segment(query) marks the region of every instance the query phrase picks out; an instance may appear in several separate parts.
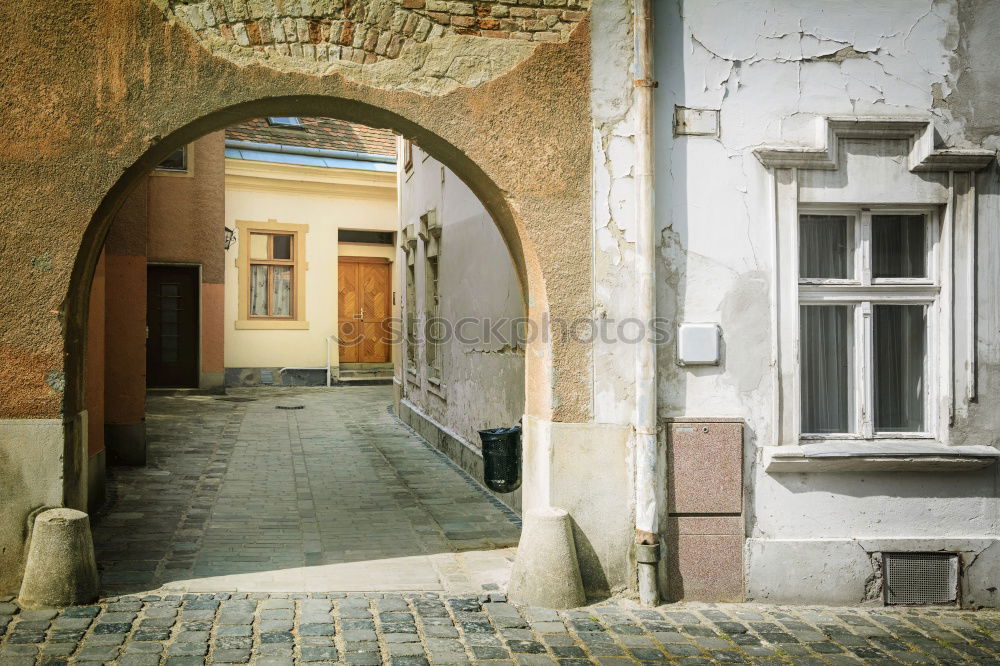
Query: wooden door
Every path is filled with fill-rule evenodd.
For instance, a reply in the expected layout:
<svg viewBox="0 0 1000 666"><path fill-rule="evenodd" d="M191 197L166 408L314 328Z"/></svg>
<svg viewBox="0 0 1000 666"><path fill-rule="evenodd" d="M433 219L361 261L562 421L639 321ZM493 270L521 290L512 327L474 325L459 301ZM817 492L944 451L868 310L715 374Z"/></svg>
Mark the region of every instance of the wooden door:
<svg viewBox="0 0 1000 666"><path fill-rule="evenodd" d="M199 273L197 267L175 266L152 266L148 267L147 286L147 386L162 388L197 388L199 384L198 360L199 356Z"/></svg>
<svg viewBox="0 0 1000 666"><path fill-rule="evenodd" d="M381 258L351 257L340 257L338 272L338 322L340 363L387 363L391 361L389 341L391 309L391 275L389 262Z"/></svg>

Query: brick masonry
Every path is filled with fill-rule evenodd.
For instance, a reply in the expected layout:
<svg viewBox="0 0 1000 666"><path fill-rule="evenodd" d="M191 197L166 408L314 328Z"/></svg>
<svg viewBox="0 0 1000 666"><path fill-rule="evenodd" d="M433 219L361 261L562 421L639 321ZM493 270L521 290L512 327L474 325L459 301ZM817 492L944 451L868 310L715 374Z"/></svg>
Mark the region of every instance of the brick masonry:
<svg viewBox="0 0 1000 666"><path fill-rule="evenodd" d="M174 15L193 30L202 41L220 40L241 48L269 54L292 56L321 61L344 61L365 64L396 58L406 46L455 34L539 42L564 42L575 25L587 16L591 0L520 0L468 2L445 0L377 0L363 1L311 0L210 0L199 2L173 0L170 5Z"/></svg>

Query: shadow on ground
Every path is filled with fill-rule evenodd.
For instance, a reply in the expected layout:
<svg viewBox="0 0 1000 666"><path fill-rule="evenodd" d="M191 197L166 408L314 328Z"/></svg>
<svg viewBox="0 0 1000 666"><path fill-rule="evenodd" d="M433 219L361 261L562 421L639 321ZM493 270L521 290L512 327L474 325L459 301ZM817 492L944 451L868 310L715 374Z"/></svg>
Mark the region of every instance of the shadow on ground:
<svg viewBox="0 0 1000 666"><path fill-rule="evenodd" d="M188 591L309 592L403 590L469 593L504 589L519 532L518 517L390 414L391 388L381 386L322 389L240 389L230 393L241 402L214 396L155 396L147 401L148 466L109 469L109 502L94 518L95 547L105 592L119 594L164 588Z"/></svg>

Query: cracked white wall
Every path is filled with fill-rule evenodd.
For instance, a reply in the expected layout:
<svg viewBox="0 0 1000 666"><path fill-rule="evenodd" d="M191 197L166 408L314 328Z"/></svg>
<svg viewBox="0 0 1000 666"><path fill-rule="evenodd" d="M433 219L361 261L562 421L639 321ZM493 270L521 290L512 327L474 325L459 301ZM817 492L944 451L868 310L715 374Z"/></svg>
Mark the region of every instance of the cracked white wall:
<svg viewBox="0 0 1000 666"><path fill-rule="evenodd" d="M635 196L634 168L635 158L635 124L632 106L632 19L630 2L597 2L592 9L592 89L594 189L594 330L594 420L599 423L628 424L632 422L634 407L634 346L616 343L617 326L634 314Z"/></svg>
<svg viewBox="0 0 1000 666"><path fill-rule="evenodd" d="M772 235L772 178L751 153L760 144L817 145L817 119L827 115L930 116L944 145L997 147L996 86L987 94L982 86L997 82L997 57L988 35L1000 25L1000 6L969 0L879 0L868 3L801 0L718 2L663 0L657 3L657 219L659 227L658 315L680 321L720 323L723 333L723 363L718 367L678 368L672 344L661 348L658 365L660 416L738 417L746 421L746 460L753 462L758 447L774 444L775 398L771 289L775 266ZM971 552L990 550L1000 532L996 468L960 474L880 473L769 475L751 466L746 473L750 594L763 598L816 601L824 582L842 576L846 583L828 593L830 602L861 602L872 564L856 540L864 537L868 548L964 548ZM995 293L1000 274L995 258L1000 251L1000 204L995 170L980 175L980 384L991 391L959 426L965 443L997 444L999 305ZM719 111L720 136L672 136L674 105ZM613 257L621 244L610 229L600 245ZM790 576L789 562L802 569Z"/></svg>

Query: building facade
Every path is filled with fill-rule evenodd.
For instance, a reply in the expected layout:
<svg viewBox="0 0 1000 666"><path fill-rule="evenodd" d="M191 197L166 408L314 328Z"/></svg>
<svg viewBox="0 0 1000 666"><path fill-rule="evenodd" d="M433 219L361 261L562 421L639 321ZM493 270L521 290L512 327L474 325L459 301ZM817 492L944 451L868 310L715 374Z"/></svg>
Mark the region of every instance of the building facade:
<svg viewBox="0 0 1000 666"><path fill-rule="evenodd" d="M395 239L397 209L395 137L390 133L332 119L286 117L258 119L227 129L225 206L227 227L235 232L226 257L226 385L328 385L349 377L390 378L393 352L392 321L396 310Z"/></svg>
<svg viewBox="0 0 1000 666"><path fill-rule="evenodd" d="M507 248L490 215L469 188L451 170L419 148L400 139L400 152L404 157L399 176L399 248L397 258L401 305L401 345L394 379L399 417L479 480L483 482L483 463L478 430L516 425L521 419L524 400L524 343L517 326L526 316L523 292ZM520 491L498 496L509 506L520 510Z"/></svg>
<svg viewBox="0 0 1000 666"><path fill-rule="evenodd" d="M517 274L529 318L544 332L524 344L522 508L561 506L571 514L584 585L592 595L624 592L684 598L851 604L884 602L892 563L911 558L937 577L945 596L967 606L996 606L1000 547L998 456L1000 309L997 300L999 234L997 64L991 40L1000 24L996 3L962 0L819 3L809 0L715 5L693 2L544 2L438 3L369 3L236 6L140 0L94 10L88 22L51 20L52 8L17 2L19 11L54 34L44 45L23 38L0 47L29 66L3 82L9 94L5 218L9 224L0 256L13 278L0 288L4 353L0 466L9 500L0 505L0 588L14 590L19 580L27 517L41 505L86 506L88 299L113 216L142 175L183 143L237 121L276 114L329 115L388 128L412 140L461 179L492 218ZM433 420L467 438L481 423L441 410ZM414 219L418 247L434 244L429 217L426 233ZM447 248L448 208L441 219L443 279ZM418 362L423 402L434 383ZM38 89L63 91L41 104ZM275 31L286 19L303 30ZM513 382L500 403L517 399Z"/></svg>

